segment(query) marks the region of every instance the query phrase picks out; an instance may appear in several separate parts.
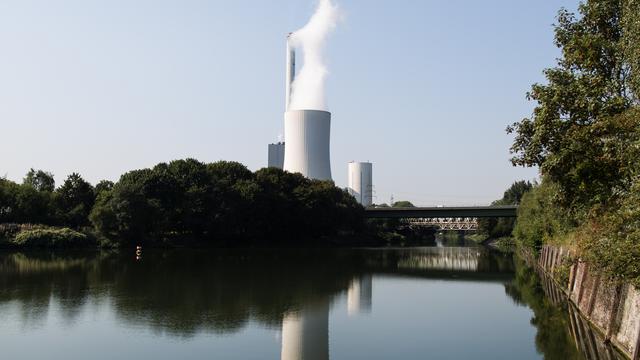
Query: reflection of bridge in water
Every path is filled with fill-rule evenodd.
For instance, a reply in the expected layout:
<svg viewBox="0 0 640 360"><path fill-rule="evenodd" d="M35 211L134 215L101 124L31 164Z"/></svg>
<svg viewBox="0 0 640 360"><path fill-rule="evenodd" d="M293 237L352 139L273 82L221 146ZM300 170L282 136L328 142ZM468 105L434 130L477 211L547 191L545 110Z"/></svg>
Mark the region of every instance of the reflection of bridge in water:
<svg viewBox="0 0 640 360"><path fill-rule="evenodd" d="M470 271L475 272L479 270L479 259L481 255L480 250L476 248L430 248L417 255L414 253L411 257L398 261L398 269L425 270L461 271Z"/></svg>
<svg viewBox="0 0 640 360"><path fill-rule="evenodd" d="M485 248L479 247L425 247L427 248L399 249L392 251L380 251L380 258L376 258L374 249L369 256L377 261L370 261L370 270L375 273L396 276L407 276L421 278L432 278L448 280L467 280L506 283L513 278L514 265L511 257L498 254L493 254Z"/></svg>

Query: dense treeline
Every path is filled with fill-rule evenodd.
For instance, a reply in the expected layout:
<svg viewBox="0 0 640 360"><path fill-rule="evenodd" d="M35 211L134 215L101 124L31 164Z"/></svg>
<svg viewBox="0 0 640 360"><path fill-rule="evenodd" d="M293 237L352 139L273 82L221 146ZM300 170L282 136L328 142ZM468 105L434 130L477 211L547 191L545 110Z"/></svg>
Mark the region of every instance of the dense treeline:
<svg viewBox="0 0 640 360"><path fill-rule="evenodd" d="M516 220L513 218L478 218L478 233L492 239L511 236L515 225ZM492 206L509 205L517 205L521 203L522 198L527 191L531 190L533 186L531 182L527 181L517 181L510 186L504 193L502 198L491 203Z"/></svg>
<svg viewBox="0 0 640 360"><path fill-rule="evenodd" d="M556 67L545 70L547 84L534 84L528 97L537 102L533 115L507 128L516 135L512 148L513 164L523 166L539 166L542 182L522 198L519 216L514 234L519 244L539 249L543 242L554 242L574 246L582 256L616 277L640 280L640 200L640 0L589 0L579 6L579 16L562 9L559 13L554 40L563 53Z"/></svg>
<svg viewBox="0 0 640 360"><path fill-rule="evenodd" d="M0 223L29 223L78 227L89 225L88 216L95 202L96 192L105 186L105 182L101 183L95 188L76 173L70 174L59 188L55 189L55 181L52 174L44 171L31 169L24 179L22 184L18 184L6 179L0 178Z"/></svg>
<svg viewBox="0 0 640 360"><path fill-rule="evenodd" d="M0 178L0 223L34 223L53 226L65 226L87 233L104 245L231 245L235 244L293 242L300 244L313 239L335 240L338 236L362 233L365 229L364 210L352 197L329 181L310 180L300 175L272 168L261 169L254 173L241 164L224 161L208 164L189 159L161 163L150 169L135 170L122 175L117 183L102 182L94 187L76 174L71 174L57 190L51 174L41 171L30 171L22 185ZM33 233L33 243L43 238L42 230ZM60 234L46 233L52 240Z"/></svg>

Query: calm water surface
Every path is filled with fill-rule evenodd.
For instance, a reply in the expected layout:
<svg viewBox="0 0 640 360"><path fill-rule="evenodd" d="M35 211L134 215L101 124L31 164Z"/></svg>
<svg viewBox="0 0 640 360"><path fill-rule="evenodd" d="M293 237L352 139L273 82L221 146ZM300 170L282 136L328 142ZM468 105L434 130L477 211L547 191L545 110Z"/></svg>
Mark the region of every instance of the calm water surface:
<svg viewBox="0 0 640 360"><path fill-rule="evenodd" d="M0 253L0 359L7 359L434 359L581 359L616 358L617 354L603 344L553 289L549 282L541 279L517 259L475 247L428 247L405 249L146 251L138 261L133 254L74 254Z"/></svg>

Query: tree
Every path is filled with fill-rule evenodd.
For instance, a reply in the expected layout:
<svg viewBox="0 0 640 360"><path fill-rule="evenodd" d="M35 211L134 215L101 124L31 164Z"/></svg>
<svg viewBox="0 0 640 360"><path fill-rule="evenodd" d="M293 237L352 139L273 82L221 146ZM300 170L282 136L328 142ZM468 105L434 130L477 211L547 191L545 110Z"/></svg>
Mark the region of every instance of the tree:
<svg viewBox="0 0 640 360"><path fill-rule="evenodd" d="M525 193L532 189L533 186L531 182L522 180L514 183L505 191L501 200L496 201L493 205L518 205Z"/></svg>
<svg viewBox="0 0 640 360"><path fill-rule="evenodd" d="M34 170L32 167L23 180L23 184L31 186L38 191L53 192L55 188L55 181L52 173L41 170Z"/></svg>
<svg viewBox="0 0 640 360"><path fill-rule="evenodd" d="M20 190L20 186L12 181L5 178L0 178L0 223L16 222L16 213L19 211L17 207L17 195Z"/></svg>
<svg viewBox="0 0 640 360"><path fill-rule="evenodd" d="M618 117L632 106L632 95L630 91L630 59L625 56L622 20L623 8L621 0L589 0L579 6L580 18L564 9L559 12L555 32L556 45L563 51L556 67L544 70L548 84L534 84L527 95L529 99L538 102L532 116L510 126L506 131L516 134L511 150L514 155L512 164L522 166L539 166L542 174L559 186L559 202L567 208L578 208L587 205L607 201L619 191L627 189L629 174L615 144L623 142L636 132L636 128L629 123L619 121Z"/></svg>
<svg viewBox="0 0 640 360"><path fill-rule="evenodd" d="M515 219L511 218L478 218L478 232L488 236L491 238L497 238L511 235L513 231L515 223ZM491 203L492 206L507 205L518 205L521 201L524 195L534 187L529 181L517 181L510 186L504 193L502 198Z"/></svg>
<svg viewBox="0 0 640 360"><path fill-rule="evenodd" d="M623 37L624 57L629 60L630 82L630 87L634 94L636 103L640 102L640 0L624 0L622 23L624 35Z"/></svg>
<svg viewBox="0 0 640 360"><path fill-rule="evenodd" d="M100 195L101 193L109 191L113 188L114 184L112 181L106 180L101 180L101 181L97 183L94 189L94 190L96 197Z"/></svg>
<svg viewBox="0 0 640 360"><path fill-rule="evenodd" d="M56 198L58 205L58 210L60 213L60 217L65 224L77 228L88 224L88 216L92 208L95 201L95 197L94 190L91 184L86 181L77 173L72 173L64 182L62 186L56 191Z"/></svg>
<svg viewBox="0 0 640 360"><path fill-rule="evenodd" d="M405 208L416 207L409 201L397 201L392 204L392 207L397 208Z"/></svg>
<svg viewBox="0 0 640 360"><path fill-rule="evenodd" d="M291 242L298 242L362 230L364 223L364 209L346 192L336 187L333 182L310 180L299 174L294 174L273 168L262 169L253 174L242 164L231 162L204 164L192 159L157 164L153 169L137 170L124 174L111 190L101 192L90 215L90 219L99 234L119 244L130 245L137 243L155 244L174 243L191 243L207 245Z"/></svg>

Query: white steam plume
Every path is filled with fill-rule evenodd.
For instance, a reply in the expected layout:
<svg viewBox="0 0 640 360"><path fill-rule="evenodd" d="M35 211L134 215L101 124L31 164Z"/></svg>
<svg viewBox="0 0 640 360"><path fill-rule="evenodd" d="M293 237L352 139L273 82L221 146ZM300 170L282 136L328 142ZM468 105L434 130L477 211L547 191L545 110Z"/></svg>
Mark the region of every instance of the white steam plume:
<svg viewBox="0 0 640 360"><path fill-rule="evenodd" d="M303 52L304 62L293 83L290 104L290 110L327 110L325 95L325 81L328 71L324 61L323 53L328 36L336 26L339 18L339 8L330 0L320 0L315 13L304 27L294 32L289 39L291 47L301 48Z"/></svg>

